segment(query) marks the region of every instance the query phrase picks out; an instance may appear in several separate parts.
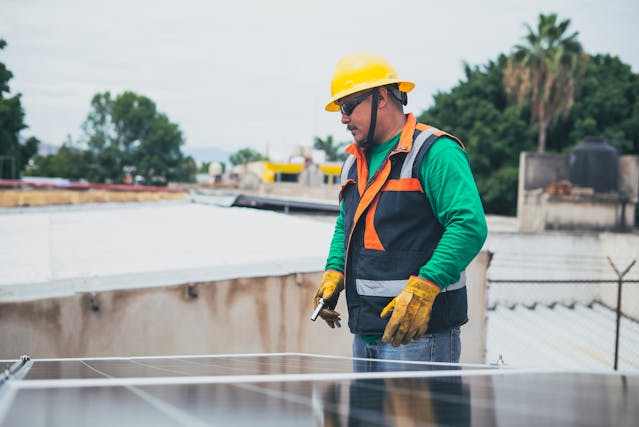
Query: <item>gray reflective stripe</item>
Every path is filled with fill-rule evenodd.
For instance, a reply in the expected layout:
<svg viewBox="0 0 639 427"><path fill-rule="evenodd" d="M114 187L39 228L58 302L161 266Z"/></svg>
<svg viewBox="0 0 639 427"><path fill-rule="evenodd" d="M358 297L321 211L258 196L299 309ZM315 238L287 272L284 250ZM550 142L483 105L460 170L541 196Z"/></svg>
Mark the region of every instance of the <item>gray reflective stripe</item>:
<svg viewBox="0 0 639 427"><path fill-rule="evenodd" d="M405 287L407 279L397 280L378 280L356 279L356 288L359 295L368 296L391 297L397 296ZM460 280L444 289L440 292L446 292L464 288L466 285L466 272L462 271L460 275Z"/></svg>
<svg viewBox="0 0 639 427"><path fill-rule="evenodd" d="M340 183L344 183L348 179L349 171L356 159L354 155L349 155L349 156L344 163L342 167L340 179Z"/></svg>
<svg viewBox="0 0 639 427"><path fill-rule="evenodd" d="M359 295L368 296L395 297L403 290L406 284L407 279L399 280L376 280L356 279L356 287Z"/></svg>
<svg viewBox="0 0 639 427"><path fill-rule="evenodd" d="M413 143L413 147L404 160L402 168L400 174L400 179L406 179L412 177L412 172L414 163L420 149L426 140L426 139L439 130L435 128L428 128L430 129L421 132L417 137Z"/></svg>
<svg viewBox="0 0 639 427"><path fill-rule="evenodd" d="M465 270L460 273L460 277L459 281L453 284L449 285L446 289L442 290L442 292L451 291L455 290L460 289L466 286L466 272Z"/></svg>

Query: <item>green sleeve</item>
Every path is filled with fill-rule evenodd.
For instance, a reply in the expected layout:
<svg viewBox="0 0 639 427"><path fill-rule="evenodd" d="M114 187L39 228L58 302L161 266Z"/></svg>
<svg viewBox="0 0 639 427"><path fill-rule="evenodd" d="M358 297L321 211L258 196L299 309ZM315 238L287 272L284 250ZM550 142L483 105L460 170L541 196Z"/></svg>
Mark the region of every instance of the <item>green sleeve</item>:
<svg viewBox="0 0 639 427"><path fill-rule="evenodd" d="M461 273L478 253L486 240L487 228L484 212L475 182L473 178L466 152L455 140L443 136L430 148L422 163L420 172L426 195L433 209L435 215L444 229L444 233L431 258L419 271L419 276L444 288L458 281Z"/></svg>
<svg viewBox="0 0 639 427"><path fill-rule="evenodd" d="M344 251L344 207L342 202L340 205L340 212L335 225L333 236L330 246L329 253L325 267L325 270L335 270L343 273L345 260Z"/></svg>

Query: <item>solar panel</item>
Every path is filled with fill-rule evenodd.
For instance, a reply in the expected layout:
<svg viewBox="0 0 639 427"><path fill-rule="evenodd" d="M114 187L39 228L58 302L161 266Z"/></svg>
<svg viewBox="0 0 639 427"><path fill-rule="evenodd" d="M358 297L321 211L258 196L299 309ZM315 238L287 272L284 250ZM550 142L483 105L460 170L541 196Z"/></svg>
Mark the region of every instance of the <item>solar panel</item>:
<svg viewBox="0 0 639 427"><path fill-rule="evenodd" d="M0 426L68 426L81 425L104 426L229 426L354 426L449 425L453 426L536 425L602 425L625 426L635 425L639 415L639 374L623 373L590 373L556 370L528 370L494 366L382 361L292 353L235 355L67 359L34 359L25 364L20 375L13 376L0 387Z"/></svg>

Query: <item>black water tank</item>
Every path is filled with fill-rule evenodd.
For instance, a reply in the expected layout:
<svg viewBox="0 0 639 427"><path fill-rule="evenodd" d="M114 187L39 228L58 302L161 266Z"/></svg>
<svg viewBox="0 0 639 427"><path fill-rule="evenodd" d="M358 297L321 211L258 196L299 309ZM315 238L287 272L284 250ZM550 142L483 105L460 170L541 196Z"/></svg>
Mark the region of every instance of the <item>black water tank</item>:
<svg viewBox="0 0 639 427"><path fill-rule="evenodd" d="M593 188L596 193L605 193L617 191L618 163L618 157L617 150L606 142L603 138L593 137L587 137L571 151L569 159L569 180L575 186Z"/></svg>

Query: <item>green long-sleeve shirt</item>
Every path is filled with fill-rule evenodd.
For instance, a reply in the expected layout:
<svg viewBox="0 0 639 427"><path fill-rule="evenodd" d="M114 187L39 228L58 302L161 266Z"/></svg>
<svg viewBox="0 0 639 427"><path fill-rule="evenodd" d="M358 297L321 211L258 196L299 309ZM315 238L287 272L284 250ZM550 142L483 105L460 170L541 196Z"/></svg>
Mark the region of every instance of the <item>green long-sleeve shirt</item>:
<svg viewBox="0 0 639 427"><path fill-rule="evenodd" d="M424 156L420 171L422 185L435 214L445 231L430 260L420 268L419 276L444 288L459 280L460 274L480 250L486 238L487 228L482 204L471 172L468 158L464 149L453 139L443 136L438 139ZM325 269L343 272L345 260L344 245L344 207L342 202L340 209L340 213L337 219ZM371 149L369 172L369 178L386 158L393 147L399 141L400 133L390 140Z"/></svg>

